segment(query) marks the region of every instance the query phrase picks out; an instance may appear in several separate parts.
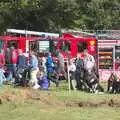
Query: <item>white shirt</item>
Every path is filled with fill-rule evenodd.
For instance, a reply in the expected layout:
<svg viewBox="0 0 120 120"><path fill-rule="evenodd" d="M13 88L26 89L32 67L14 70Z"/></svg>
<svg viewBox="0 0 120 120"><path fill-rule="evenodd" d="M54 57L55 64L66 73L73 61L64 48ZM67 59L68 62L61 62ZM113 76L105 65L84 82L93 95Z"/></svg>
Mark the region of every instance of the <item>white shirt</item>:
<svg viewBox="0 0 120 120"><path fill-rule="evenodd" d="M74 63L71 63L73 64L69 65L69 71L75 72L76 71L76 67Z"/></svg>
<svg viewBox="0 0 120 120"><path fill-rule="evenodd" d="M92 69L93 68L95 64L95 60L93 56L89 54L84 58L84 67L87 69Z"/></svg>

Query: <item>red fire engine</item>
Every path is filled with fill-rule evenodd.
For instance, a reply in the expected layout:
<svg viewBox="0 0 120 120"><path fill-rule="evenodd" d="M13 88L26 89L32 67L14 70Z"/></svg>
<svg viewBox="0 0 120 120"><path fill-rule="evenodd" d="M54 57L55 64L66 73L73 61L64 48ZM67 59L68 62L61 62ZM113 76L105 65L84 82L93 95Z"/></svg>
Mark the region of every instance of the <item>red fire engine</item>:
<svg viewBox="0 0 120 120"><path fill-rule="evenodd" d="M53 53L58 49L63 53L64 57L67 57L68 53L73 58L77 56L75 55L79 52L81 53L85 50L83 49L88 49L88 52L94 56L97 60L97 41L95 37L76 37L68 33L63 33L61 37L58 36L58 34L48 33L43 33L42 31L42 36L44 36L45 37L41 37L41 32L32 32L28 31L28 35L24 35L25 37L24 37L20 35L19 37L13 36L0 36L0 42L1 40L0 49L7 49L5 48L13 46L18 49L22 49L24 52L28 52L30 50L34 50L38 52L39 53L47 52L51 52ZM27 31L22 32L24 31L17 30L17 34L20 32L20 34L25 34L26 32ZM15 34L16 30L11 29L13 30L11 32L14 32ZM31 37L26 37L28 36L30 36L31 34ZM32 35L33 33L34 37ZM10 32L10 30L8 31Z"/></svg>

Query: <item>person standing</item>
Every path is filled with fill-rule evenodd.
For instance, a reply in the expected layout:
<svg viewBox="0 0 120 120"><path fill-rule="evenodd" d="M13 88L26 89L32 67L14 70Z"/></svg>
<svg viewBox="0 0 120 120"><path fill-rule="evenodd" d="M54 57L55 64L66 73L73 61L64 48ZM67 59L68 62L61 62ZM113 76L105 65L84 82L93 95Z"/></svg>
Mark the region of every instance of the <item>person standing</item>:
<svg viewBox="0 0 120 120"><path fill-rule="evenodd" d="M0 88L2 86L4 81L6 81L6 79L4 73L3 67L4 66L0 65Z"/></svg>
<svg viewBox="0 0 120 120"><path fill-rule="evenodd" d="M88 50L84 50L85 57L84 60L84 65L85 71L86 69L89 73L94 72L95 72L95 61L94 57L90 54L89 55Z"/></svg>
<svg viewBox="0 0 120 120"><path fill-rule="evenodd" d="M11 53L10 48L7 48L5 51L5 58L6 64L9 70L12 72L11 59Z"/></svg>
<svg viewBox="0 0 120 120"><path fill-rule="evenodd" d="M65 71L64 57L59 50L57 54L58 60L58 66L57 70L58 74L63 73L64 76L67 81L67 75Z"/></svg>
<svg viewBox="0 0 120 120"><path fill-rule="evenodd" d="M31 76L30 74L31 77L31 80L30 81L32 84L33 85L33 89L38 89L40 87L38 83L37 77L38 69L38 60L36 54L35 56L35 52L31 51L30 54L29 62L30 72Z"/></svg>
<svg viewBox="0 0 120 120"><path fill-rule="evenodd" d="M6 63L8 66L11 62L11 55L10 57L11 53L10 55L10 49L8 47L5 52L5 57Z"/></svg>
<svg viewBox="0 0 120 120"><path fill-rule="evenodd" d="M70 75L71 85L73 90L76 90L76 85L77 85L76 81L75 76L76 67L72 59L70 59L69 66L69 71Z"/></svg>
<svg viewBox="0 0 120 120"><path fill-rule="evenodd" d="M17 68L20 69L25 69L27 66L27 59L23 53L21 49L20 48L18 52L19 56L18 54Z"/></svg>
<svg viewBox="0 0 120 120"><path fill-rule="evenodd" d="M47 74L47 71L46 68L47 70L46 65L46 59L45 54L42 58L42 65L44 73Z"/></svg>
<svg viewBox="0 0 120 120"><path fill-rule="evenodd" d="M27 59L25 55L23 53L21 49L20 48L18 52L19 56L18 54L17 68L18 71L21 71L23 76L22 77L24 81L26 80L26 76L27 70L26 72L28 64L27 63Z"/></svg>
<svg viewBox="0 0 120 120"><path fill-rule="evenodd" d="M77 54L77 57L75 62L76 66L75 76L77 84L77 89L80 90L82 89L83 83L84 69L84 64L83 59L81 54Z"/></svg>
<svg viewBox="0 0 120 120"><path fill-rule="evenodd" d="M18 58L18 51L13 47L11 47L11 55L10 53L11 57L12 70L13 77L15 78L15 75L17 68L16 66Z"/></svg>
<svg viewBox="0 0 120 120"><path fill-rule="evenodd" d="M2 86L4 81L6 80L5 76L4 75L4 71L5 61L5 57L3 52L1 48L0 50L0 86Z"/></svg>
<svg viewBox="0 0 120 120"><path fill-rule="evenodd" d="M46 63L47 70L47 74L49 81L49 85L51 80L53 82L57 85L55 86L58 87L59 83L58 78L57 80L56 73L54 63L52 58L51 53L48 53L48 55Z"/></svg>
<svg viewBox="0 0 120 120"><path fill-rule="evenodd" d="M5 63L5 58L3 53L1 49L0 52L0 66L2 66L2 69L4 67Z"/></svg>

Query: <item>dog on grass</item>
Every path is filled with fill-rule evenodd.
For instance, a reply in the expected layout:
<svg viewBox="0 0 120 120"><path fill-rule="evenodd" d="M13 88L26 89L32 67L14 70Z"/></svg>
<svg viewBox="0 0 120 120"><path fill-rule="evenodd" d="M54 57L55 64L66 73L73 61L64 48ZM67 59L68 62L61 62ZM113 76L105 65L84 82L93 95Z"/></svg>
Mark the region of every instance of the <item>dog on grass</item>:
<svg viewBox="0 0 120 120"><path fill-rule="evenodd" d="M110 93L116 93L114 94L119 93L120 93L120 78L118 78L116 74L112 73L109 78L108 81L108 85L107 92Z"/></svg>
<svg viewBox="0 0 120 120"><path fill-rule="evenodd" d="M83 85L84 85L86 90L93 93L100 92L104 92L104 90L102 86L100 85L99 81L99 77L95 72L91 72L85 71L83 81Z"/></svg>

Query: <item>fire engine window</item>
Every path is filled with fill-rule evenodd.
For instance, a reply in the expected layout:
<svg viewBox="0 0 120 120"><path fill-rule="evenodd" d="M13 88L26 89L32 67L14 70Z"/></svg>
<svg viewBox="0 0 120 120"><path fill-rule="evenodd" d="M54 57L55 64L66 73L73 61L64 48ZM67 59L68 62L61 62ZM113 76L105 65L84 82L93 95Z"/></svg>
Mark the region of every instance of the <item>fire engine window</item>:
<svg viewBox="0 0 120 120"><path fill-rule="evenodd" d="M30 44L30 50L32 50L38 52L39 50L39 45L38 41L31 41Z"/></svg>
<svg viewBox="0 0 120 120"><path fill-rule="evenodd" d="M49 40L40 40L39 43L39 52L42 53L42 52L45 53L49 52L50 47L49 49L50 45L50 44Z"/></svg>
<svg viewBox="0 0 120 120"><path fill-rule="evenodd" d="M63 51L71 51L71 42L66 40L67 41L60 41L60 49Z"/></svg>
<svg viewBox="0 0 120 120"><path fill-rule="evenodd" d="M85 42L79 42L78 45L78 52L84 52L85 49L87 49L87 43Z"/></svg>
<svg viewBox="0 0 120 120"><path fill-rule="evenodd" d="M49 51L52 53L56 52L57 46L57 41L50 40L50 44Z"/></svg>
<svg viewBox="0 0 120 120"><path fill-rule="evenodd" d="M1 50L4 46L3 42L4 41L0 40L0 48Z"/></svg>
<svg viewBox="0 0 120 120"><path fill-rule="evenodd" d="M14 47L16 50L18 47L18 41L10 40L12 41L8 41L8 48Z"/></svg>

